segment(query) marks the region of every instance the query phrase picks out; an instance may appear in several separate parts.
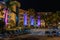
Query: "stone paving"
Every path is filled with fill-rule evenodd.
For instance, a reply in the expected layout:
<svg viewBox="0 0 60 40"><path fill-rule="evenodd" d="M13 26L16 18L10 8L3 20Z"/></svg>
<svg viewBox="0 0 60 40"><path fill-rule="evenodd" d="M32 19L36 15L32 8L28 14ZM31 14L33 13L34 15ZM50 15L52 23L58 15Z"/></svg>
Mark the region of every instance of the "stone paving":
<svg viewBox="0 0 60 40"><path fill-rule="evenodd" d="M35 29L37 30L33 29L30 31L33 33L29 34L25 34L16 36L12 36L5 38L0 38L0 40L60 40L60 37L56 37L52 36L54 37L43 36L41 35L45 35L44 31L49 29ZM39 33L40 33L40 34L39 35ZM38 35L37 36L37 34L38 34Z"/></svg>
<svg viewBox="0 0 60 40"><path fill-rule="evenodd" d="M41 36L34 36L26 34L27 35L22 35L11 38L7 37L9 38L3 38L1 39L0 37L0 40L60 40L60 37L54 37L53 35L53 37Z"/></svg>

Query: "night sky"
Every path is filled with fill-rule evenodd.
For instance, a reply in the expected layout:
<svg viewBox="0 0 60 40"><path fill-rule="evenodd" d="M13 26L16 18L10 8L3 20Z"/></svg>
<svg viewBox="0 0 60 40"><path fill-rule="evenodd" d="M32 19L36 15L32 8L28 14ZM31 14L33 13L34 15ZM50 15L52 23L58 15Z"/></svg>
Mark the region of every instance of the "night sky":
<svg viewBox="0 0 60 40"><path fill-rule="evenodd" d="M16 0L19 1L21 4L21 8L26 10L30 8L32 8L36 10L37 11L56 11L60 10L60 1L51 1L47 0L49 1L44 0L46 1L41 0L43 1L39 0Z"/></svg>
<svg viewBox="0 0 60 40"><path fill-rule="evenodd" d="M22 6L21 8L23 9L27 9L26 10L30 8L33 8L37 11L55 11L60 10L60 5L59 7L60 3L59 1L48 1L50 0L46 1L36 0L17 0L21 2Z"/></svg>

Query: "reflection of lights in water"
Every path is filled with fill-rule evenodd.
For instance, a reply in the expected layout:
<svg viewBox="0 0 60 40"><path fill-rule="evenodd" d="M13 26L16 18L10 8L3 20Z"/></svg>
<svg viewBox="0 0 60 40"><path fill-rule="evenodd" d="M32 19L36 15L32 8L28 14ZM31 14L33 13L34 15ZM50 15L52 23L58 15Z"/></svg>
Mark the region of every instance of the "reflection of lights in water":
<svg viewBox="0 0 60 40"><path fill-rule="evenodd" d="M34 25L34 19L32 15L30 18L30 24L33 25Z"/></svg>
<svg viewBox="0 0 60 40"><path fill-rule="evenodd" d="M27 14L24 14L24 24L26 27L27 23Z"/></svg>

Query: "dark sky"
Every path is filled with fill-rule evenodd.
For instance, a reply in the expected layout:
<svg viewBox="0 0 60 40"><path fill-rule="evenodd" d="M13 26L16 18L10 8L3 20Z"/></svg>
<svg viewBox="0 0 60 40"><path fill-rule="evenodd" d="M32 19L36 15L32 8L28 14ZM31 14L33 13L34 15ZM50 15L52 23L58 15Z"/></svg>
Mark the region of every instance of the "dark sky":
<svg viewBox="0 0 60 40"><path fill-rule="evenodd" d="M21 8L26 9L33 8L37 11L55 11L60 10L60 1L48 1L50 0L46 1L36 0L17 0L20 1L22 5Z"/></svg>
<svg viewBox="0 0 60 40"><path fill-rule="evenodd" d="M37 11L55 11L60 10L60 1L56 1L52 0L52 1L47 0L49 1L44 0L46 1L42 0L43 1L39 0L19 0L17 1L21 2L21 8L26 10L30 8L32 8L36 10ZM0 1L1 1L2 0L0 0Z"/></svg>

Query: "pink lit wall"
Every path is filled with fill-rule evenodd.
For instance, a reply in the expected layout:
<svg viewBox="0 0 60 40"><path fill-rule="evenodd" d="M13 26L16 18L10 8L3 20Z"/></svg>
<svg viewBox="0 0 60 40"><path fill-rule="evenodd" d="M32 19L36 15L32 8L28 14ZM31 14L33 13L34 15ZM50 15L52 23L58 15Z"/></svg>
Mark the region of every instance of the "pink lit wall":
<svg viewBox="0 0 60 40"><path fill-rule="evenodd" d="M8 10L4 9L4 19L6 26L8 22Z"/></svg>

